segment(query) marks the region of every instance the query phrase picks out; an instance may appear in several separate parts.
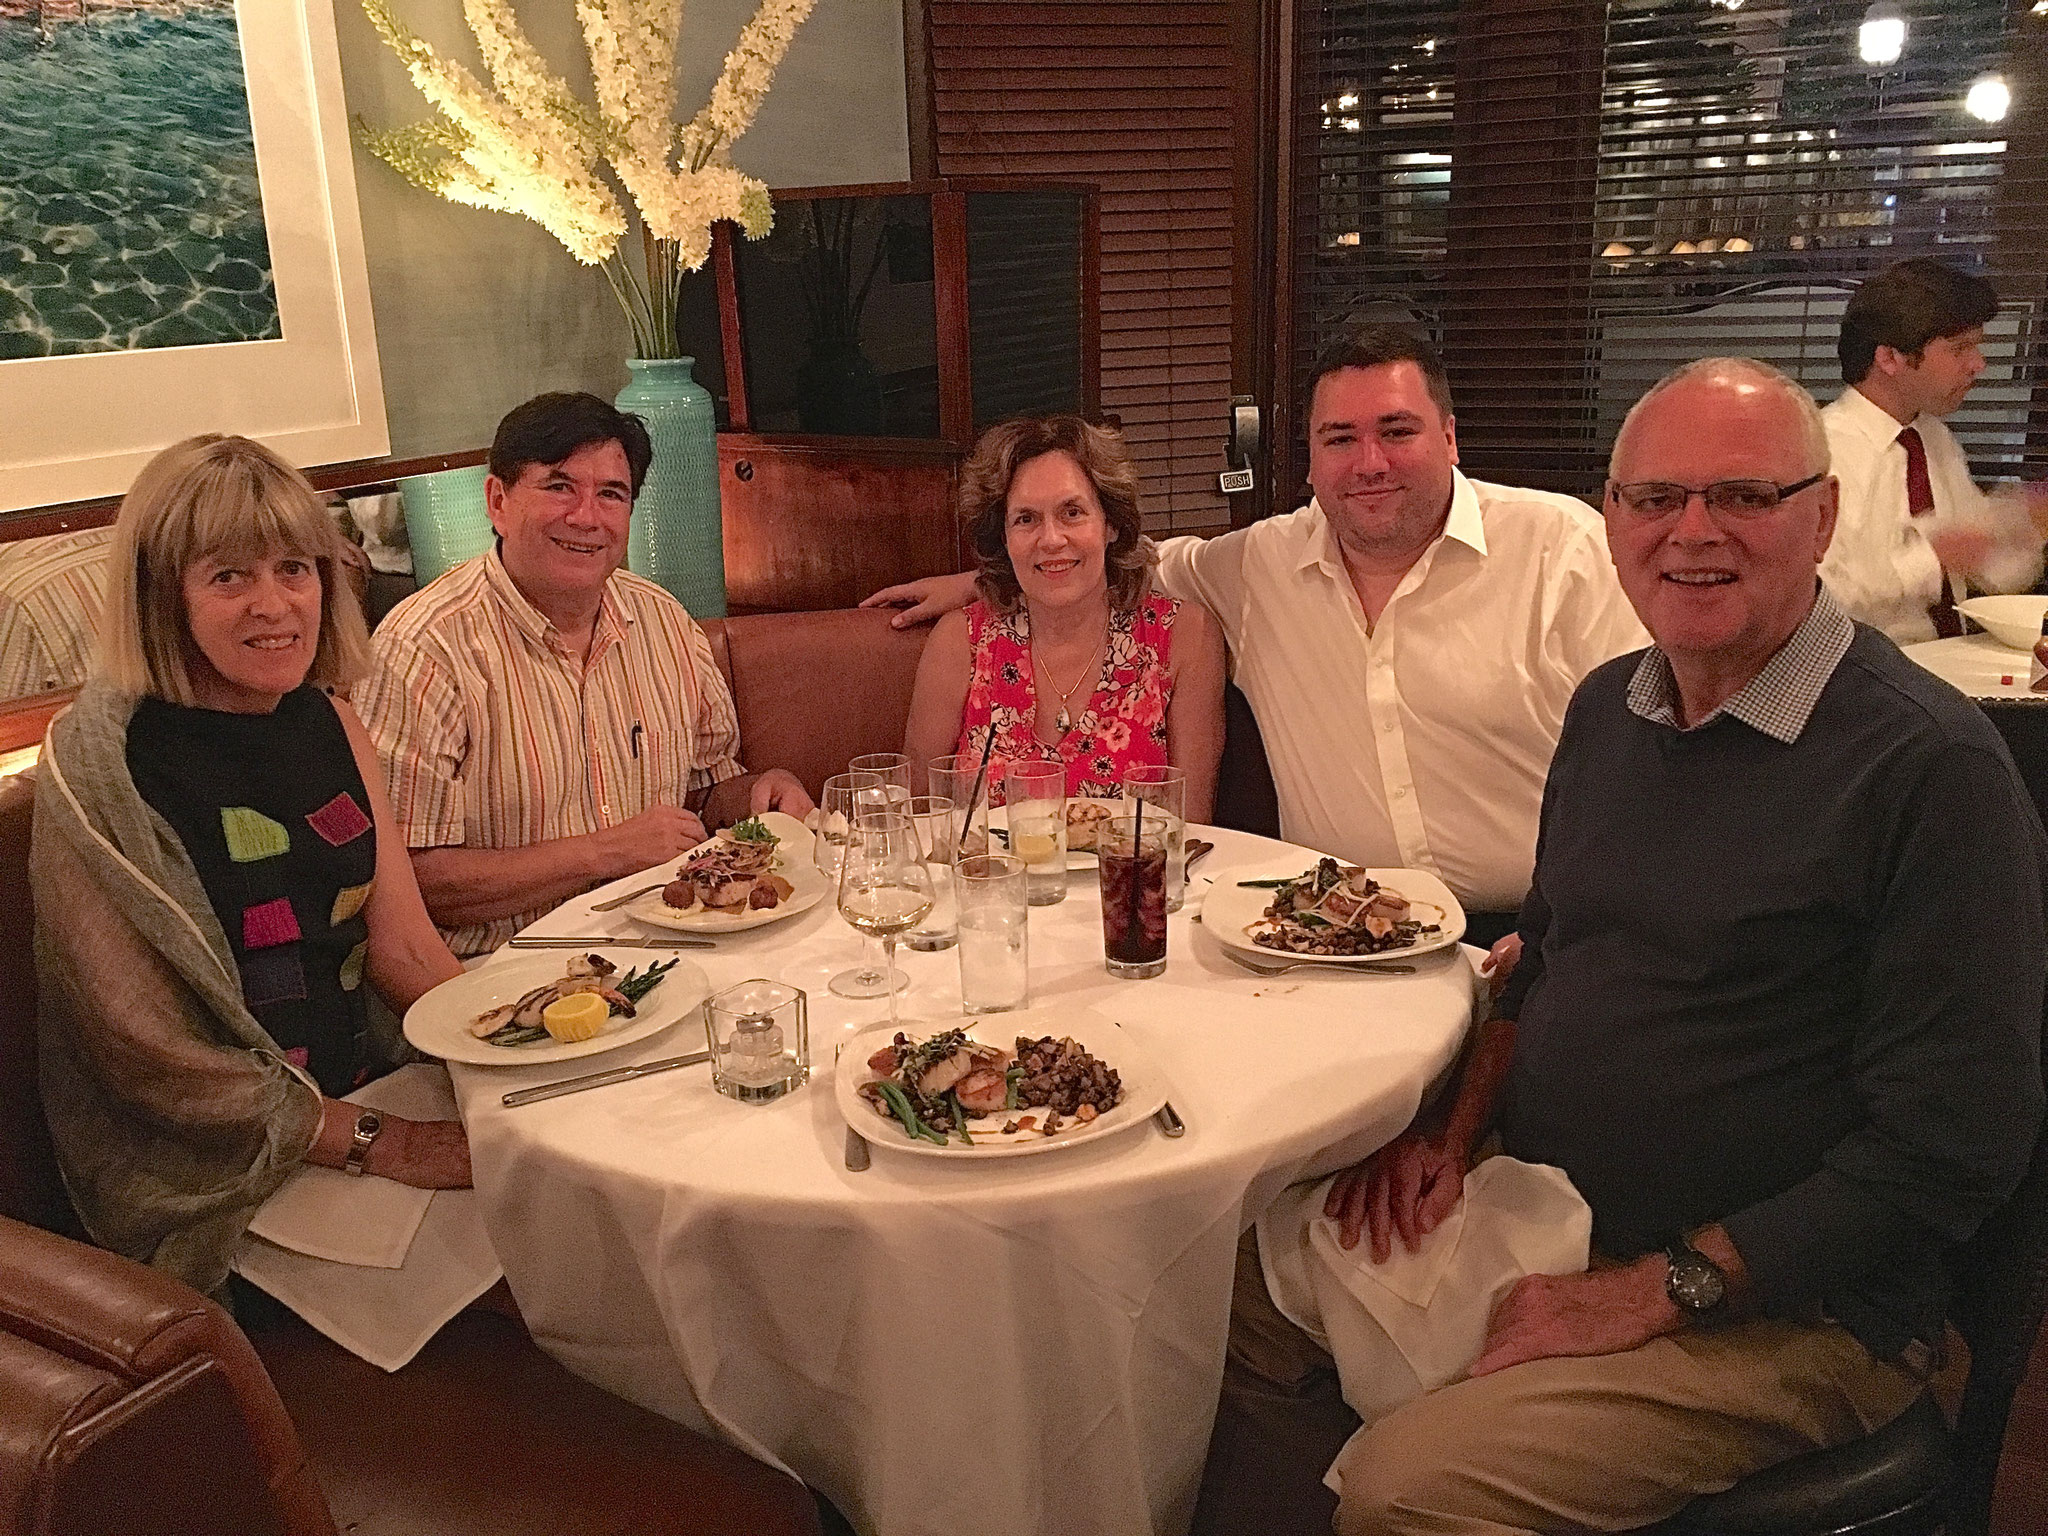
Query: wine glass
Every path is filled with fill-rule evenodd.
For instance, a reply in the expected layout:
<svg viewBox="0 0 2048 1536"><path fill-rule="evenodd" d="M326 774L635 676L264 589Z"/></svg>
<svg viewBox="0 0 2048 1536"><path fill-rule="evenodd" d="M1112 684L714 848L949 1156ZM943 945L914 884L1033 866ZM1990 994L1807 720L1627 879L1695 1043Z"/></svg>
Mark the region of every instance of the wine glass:
<svg viewBox="0 0 2048 1536"><path fill-rule="evenodd" d="M893 973L893 958L898 936L922 919L933 906L934 890L915 825L909 816L896 812L877 812L858 815L841 859L838 899L839 914L861 934L882 939L885 975ZM886 986L889 1026L897 1024L896 986Z"/></svg>
<svg viewBox="0 0 2048 1536"><path fill-rule="evenodd" d="M856 818L873 812L869 802L888 788L880 776L863 772L851 772L826 779L818 804L818 827L813 844L814 861L821 872L837 886L845 851L852 838ZM907 984L907 977L876 963L876 952L871 940L864 948L861 964L834 974L827 983L832 993L857 999L876 998Z"/></svg>

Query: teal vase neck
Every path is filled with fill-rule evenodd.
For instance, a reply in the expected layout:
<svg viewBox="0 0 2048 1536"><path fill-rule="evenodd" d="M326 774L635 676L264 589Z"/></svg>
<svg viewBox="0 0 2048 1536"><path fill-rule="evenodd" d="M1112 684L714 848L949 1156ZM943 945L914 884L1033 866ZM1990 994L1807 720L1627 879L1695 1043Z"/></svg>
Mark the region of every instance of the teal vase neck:
<svg viewBox="0 0 2048 1536"><path fill-rule="evenodd" d="M688 381L693 379L694 356L683 356L671 358L629 358L625 360L629 369L637 378L641 376L666 381L678 378Z"/></svg>

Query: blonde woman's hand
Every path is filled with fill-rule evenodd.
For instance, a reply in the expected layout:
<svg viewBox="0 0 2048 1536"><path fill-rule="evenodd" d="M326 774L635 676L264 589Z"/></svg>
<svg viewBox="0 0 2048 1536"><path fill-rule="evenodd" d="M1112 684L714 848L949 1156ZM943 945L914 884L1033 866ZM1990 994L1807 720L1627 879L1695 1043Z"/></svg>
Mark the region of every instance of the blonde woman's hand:
<svg viewBox="0 0 2048 1536"><path fill-rule="evenodd" d="M414 1187L428 1189L464 1189L472 1187L472 1170L466 1133L460 1120L420 1121L385 1115L384 1130L373 1144L364 1165L365 1171Z"/></svg>

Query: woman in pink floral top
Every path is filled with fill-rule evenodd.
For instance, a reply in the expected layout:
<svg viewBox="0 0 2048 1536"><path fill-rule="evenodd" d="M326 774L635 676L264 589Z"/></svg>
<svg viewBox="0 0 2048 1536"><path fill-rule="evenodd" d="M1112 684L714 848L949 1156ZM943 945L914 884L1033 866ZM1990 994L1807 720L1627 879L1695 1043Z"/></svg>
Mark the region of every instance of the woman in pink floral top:
<svg viewBox="0 0 2048 1536"><path fill-rule="evenodd" d="M1118 435L1070 416L1008 422L986 432L961 470L961 511L979 565L977 602L940 620L924 651L910 713L905 751L919 767L948 752L980 754L991 728L996 736L987 791L999 805L1004 772L1012 761L1063 762L1070 796L1117 796L1129 768L1170 763L1186 773L1188 819L1205 822L1211 812L1222 739L1223 648L1219 630L1205 610L1149 591L1153 552L1140 532L1136 475Z"/></svg>

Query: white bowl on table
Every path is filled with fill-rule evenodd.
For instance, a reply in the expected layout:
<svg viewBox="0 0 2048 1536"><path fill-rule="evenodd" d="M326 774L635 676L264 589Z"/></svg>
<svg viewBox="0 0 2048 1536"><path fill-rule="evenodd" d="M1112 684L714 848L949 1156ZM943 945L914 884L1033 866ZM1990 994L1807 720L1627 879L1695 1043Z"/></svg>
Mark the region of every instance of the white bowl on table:
<svg viewBox="0 0 2048 1536"><path fill-rule="evenodd" d="M1980 626L2001 644L2020 652L2030 652L2037 640L2041 638L2044 613L2048 613L2048 597L2025 594L1974 597L1956 604L1958 612Z"/></svg>

